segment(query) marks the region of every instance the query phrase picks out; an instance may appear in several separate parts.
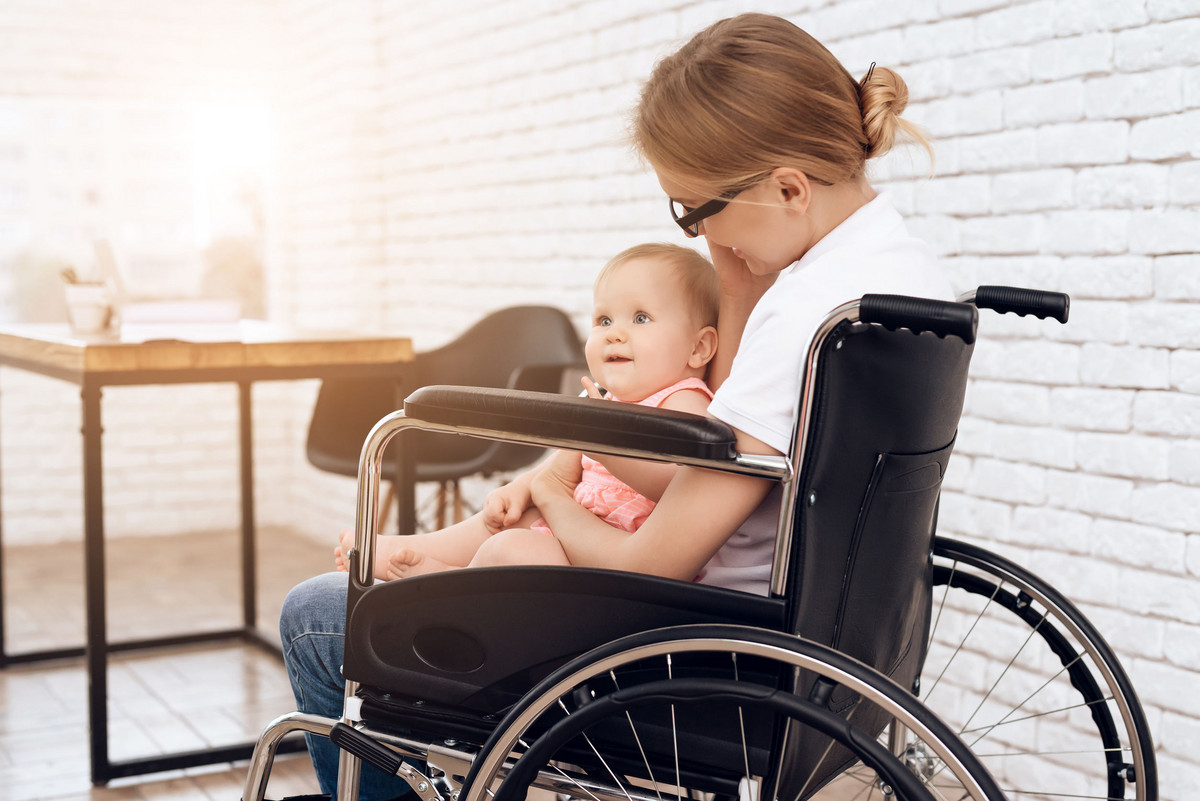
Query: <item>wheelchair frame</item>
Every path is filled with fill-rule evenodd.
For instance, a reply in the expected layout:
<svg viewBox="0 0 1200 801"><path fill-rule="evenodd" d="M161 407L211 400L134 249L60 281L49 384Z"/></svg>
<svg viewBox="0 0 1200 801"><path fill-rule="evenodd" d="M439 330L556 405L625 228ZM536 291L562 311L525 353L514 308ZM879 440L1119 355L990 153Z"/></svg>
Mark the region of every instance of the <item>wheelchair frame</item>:
<svg viewBox="0 0 1200 801"><path fill-rule="evenodd" d="M404 777L422 801L457 801L465 782L473 799L486 798L494 781L518 774L499 786L501 795L515 781L518 793L532 782L565 795L578 795L582 788L535 764L532 774L510 760L529 727L538 725L551 707L563 704L564 693L585 688L606 703L624 703L616 692L596 694L592 684L615 664L627 665L647 654L668 655L695 649L734 654L748 653L815 674L826 696L769 701L775 713L808 726L837 727L822 710L831 685L845 687L877 704L892 720L885 755L865 756L872 748L861 744L860 759L877 759L873 782L881 789L915 799L930 797L941 771L949 770L966 797L994 800L1007 797L960 735L972 735L970 724L994 691L989 689L957 733L906 689L868 667L830 649L789 635L739 626L679 626L628 638L576 658L527 693L478 751L367 727L361 720L358 682L347 680L345 709L341 721L296 713L272 721L261 737L247 777L245 800L263 799L274 753L282 736L298 731L329 737L342 746L338 798L354 799L362 758ZM1112 651L1082 614L1043 581L988 551L937 538L934 555L951 561L935 568L935 585L945 588L929 637L932 644L951 589L997 598L1045 640L1073 686L1084 685L1085 706L1099 730L1107 758L1105 798L1157 799L1153 746L1139 702ZM949 305L892 298L878 306L873 299L843 305L830 314L810 346L794 440L798 445L790 457L734 454L732 458L671 457L679 463L775 479L787 487L801 473L812 415L809 401L824 342L840 324L862 320L974 339L974 303L983 308L1067 319L1066 296L1004 287L983 287L960 298L970 310L969 323ZM365 442L360 463L356 554L352 563L359 585L370 586L383 449L394 435L408 428L626 456L662 458L661 454L641 448L615 446L580 437L553 436L495 426L451 424L411 417L401 410L382 419ZM795 513L794 493L784 491L771 592L784 593ZM587 786L585 796L653 801L661 796L647 789ZM846 743L875 736L849 724ZM704 686L737 696L740 689L725 681ZM665 688L645 686L624 695L663 693ZM545 740L566 722L546 722ZM429 767L423 772L404 760L424 761ZM737 796L751 798L750 788L737 787ZM895 764L905 767L905 776L896 775ZM1013 798L1042 797L1018 792Z"/></svg>

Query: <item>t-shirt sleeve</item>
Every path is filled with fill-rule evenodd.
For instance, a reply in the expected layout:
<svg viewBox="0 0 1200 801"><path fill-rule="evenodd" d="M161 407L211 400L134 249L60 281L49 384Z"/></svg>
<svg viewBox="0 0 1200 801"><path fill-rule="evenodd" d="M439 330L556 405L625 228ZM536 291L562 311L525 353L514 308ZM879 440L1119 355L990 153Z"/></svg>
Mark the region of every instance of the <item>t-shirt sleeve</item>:
<svg viewBox="0 0 1200 801"><path fill-rule="evenodd" d="M749 319L729 376L716 393L708 409L711 415L783 453L788 452L792 439L793 422L800 397L801 376L806 352L817 327L830 309L813 297L791 304L779 303L788 294L782 292L772 298L770 293L761 300Z"/></svg>

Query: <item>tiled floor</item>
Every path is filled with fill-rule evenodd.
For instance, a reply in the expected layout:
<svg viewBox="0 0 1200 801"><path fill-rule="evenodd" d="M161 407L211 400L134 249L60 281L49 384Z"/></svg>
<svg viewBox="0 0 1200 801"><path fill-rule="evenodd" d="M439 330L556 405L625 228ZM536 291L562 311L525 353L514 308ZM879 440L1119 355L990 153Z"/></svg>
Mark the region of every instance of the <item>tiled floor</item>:
<svg viewBox="0 0 1200 801"><path fill-rule="evenodd" d="M253 740L268 720L295 708L282 665L277 655L235 641L207 645L124 653L109 660L110 758L118 759ZM246 770L245 764L221 765L117 781L104 788L92 788L89 779L85 673L80 659L0 669L0 801L51 799L130 801L134 799L238 800ZM236 536L222 531L168 538L110 539L108 546L109 637L113 641L238 626L241 613ZM79 645L83 640L82 553L78 545L14 546L4 548L6 650L13 653ZM260 531L259 627L273 632L284 593L297 581L330 568L333 549L280 528ZM270 798L317 791L305 754L278 758L269 790Z"/></svg>

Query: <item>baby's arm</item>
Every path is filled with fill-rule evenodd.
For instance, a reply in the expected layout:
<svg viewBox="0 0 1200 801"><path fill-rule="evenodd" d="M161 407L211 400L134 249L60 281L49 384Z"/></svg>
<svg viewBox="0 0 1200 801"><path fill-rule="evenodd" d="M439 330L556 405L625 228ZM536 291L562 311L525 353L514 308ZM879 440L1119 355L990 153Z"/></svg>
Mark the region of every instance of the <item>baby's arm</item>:
<svg viewBox="0 0 1200 801"><path fill-rule="evenodd" d="M605 466L615 477L652 501L658 502L678 469L678 465L666 463L654 462L631 458L593 454L588 455ZM709 403L709 398L703 392L692 389L684 389L669 395L659 407L705 416ZM593 394L595 384L585 377L584 384L591 396L599 398L599 393Z"/></svg>

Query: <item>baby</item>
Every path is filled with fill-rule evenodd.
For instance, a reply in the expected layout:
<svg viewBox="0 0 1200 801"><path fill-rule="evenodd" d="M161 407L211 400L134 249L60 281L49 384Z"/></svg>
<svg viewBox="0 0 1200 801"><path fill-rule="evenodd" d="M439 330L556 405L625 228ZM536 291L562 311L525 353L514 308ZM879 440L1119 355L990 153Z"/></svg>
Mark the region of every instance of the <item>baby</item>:
<svg viewBox="0 0 1200 801"><path fill-rule="evenodd" d="M591 377L582 380L590 397L602 397L600 386L612 400L703 415L713 394L702 379L717 347L718 280L710 261L692 249L666 244L647 244L631 247L611 259L595 280L592 326L584 349ZM482 511L458 524L427 534L379 537L375 578L386 580L463 567L529 564L569 565L568 557L531 502L531 485L539 470L555 467L546 461L489 494ZM577 502L613 526L632 533L643 523L675 473L675 465L608 456L591 457L570 451L557 451L549 458L583 475L574 495ZM353 545L353 532L345 531L335 552L337 568L347 570L346 554Z"/></svg>

